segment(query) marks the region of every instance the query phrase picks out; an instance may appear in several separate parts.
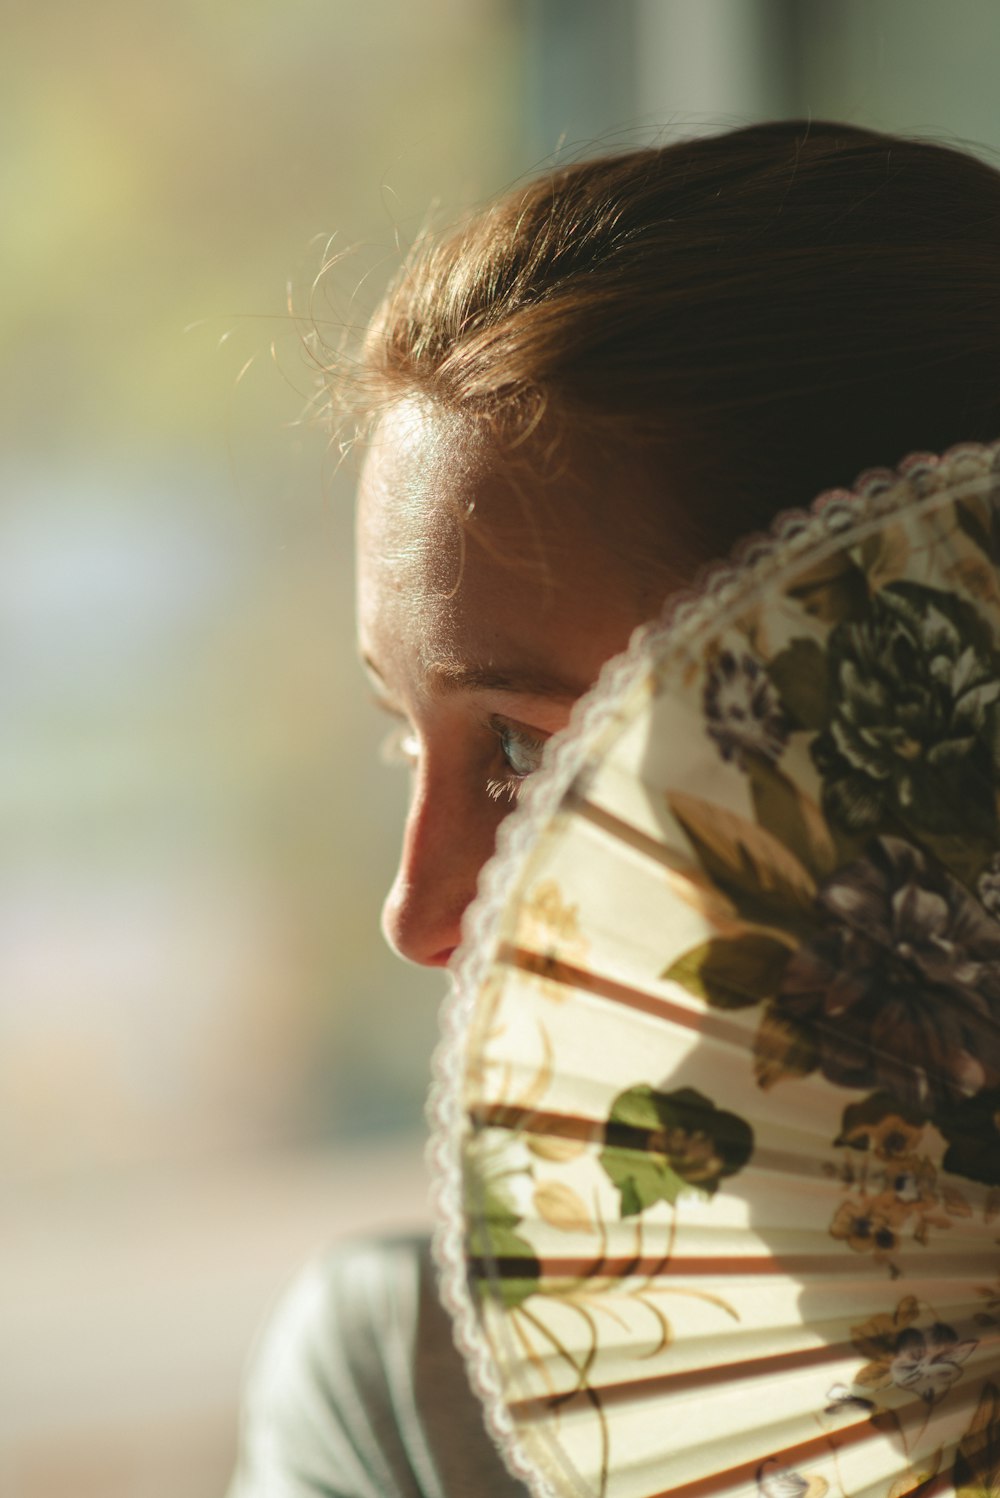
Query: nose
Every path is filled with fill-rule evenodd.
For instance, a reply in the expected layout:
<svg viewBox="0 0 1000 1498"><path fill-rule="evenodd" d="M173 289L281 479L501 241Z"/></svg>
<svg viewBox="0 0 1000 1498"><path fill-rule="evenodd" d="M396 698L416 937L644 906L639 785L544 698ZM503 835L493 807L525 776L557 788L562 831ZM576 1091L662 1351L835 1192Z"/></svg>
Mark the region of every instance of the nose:
<svg viewBox="0 0 1000 1498"><path fill-rule="evenodd" d="M422 766L417 770L406 823L399 867L383 908L382 927L385 938L398 955L413 963L430 967L445 967L460 941L463 913L475 894L478 873L493 851L497 826L509 807L495 804L482 786L467 794L435 778L433 771Z"/></svg>

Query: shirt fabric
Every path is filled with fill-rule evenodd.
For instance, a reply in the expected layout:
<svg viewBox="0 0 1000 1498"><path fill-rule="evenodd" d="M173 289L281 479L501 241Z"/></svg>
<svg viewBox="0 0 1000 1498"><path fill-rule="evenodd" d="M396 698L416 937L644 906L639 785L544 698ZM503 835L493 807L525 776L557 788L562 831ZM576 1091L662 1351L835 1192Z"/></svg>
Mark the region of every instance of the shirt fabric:
<svg viewBox="0 0 1000 1498"><path fill-rule="evenodd" d="M509 1475L484 1426L481 1406L468 1385L462 1360L453 1343L450 1318L438 1301L427 1239L414 1238L343 1245L305 1270L285 1295L259 1341L251 1367L244 1404L240 1462L227 1498L527 1498L527 1487Z"/></svg>

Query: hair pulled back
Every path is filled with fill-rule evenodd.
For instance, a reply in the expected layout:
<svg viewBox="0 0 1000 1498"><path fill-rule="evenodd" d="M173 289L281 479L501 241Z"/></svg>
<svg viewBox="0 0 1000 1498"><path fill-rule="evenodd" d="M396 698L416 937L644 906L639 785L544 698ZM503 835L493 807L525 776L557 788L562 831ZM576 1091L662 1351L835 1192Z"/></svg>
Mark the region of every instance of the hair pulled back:
<svg viewBox="0 0 1000 1498"><path fill-rule="evenodd" d="M668 510L695 515L701 540L713 552L727 548L740 532L764 527L778 509L807 503L821 489L849 483L866 467L894 464L907 453L1000 436L1000 173L963 151L839 124L787 121L569 164L508 193L440 241L419 243L368 329L362 368L373 409L414 393L482 422L496 439L510 442L541 426L570 452L587 449L639 460L660 484Z"/></svg>

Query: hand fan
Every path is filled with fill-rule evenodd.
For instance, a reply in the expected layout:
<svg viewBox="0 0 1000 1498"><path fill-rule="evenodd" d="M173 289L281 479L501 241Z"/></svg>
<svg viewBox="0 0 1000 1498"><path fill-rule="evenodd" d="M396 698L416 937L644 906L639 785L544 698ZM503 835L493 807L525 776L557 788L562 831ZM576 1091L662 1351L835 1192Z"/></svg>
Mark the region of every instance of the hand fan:
<svg viewBox="0 0 1000 1498"><path fill-rule="evenodd" d="M902 1494L1000 1493L1000 444L914 458L788 516L636 636L628 653L610 664L506 826L468 921L432 1107L442 1223L437 1244L444 1289L475 1384L509 1464L539 1498L902 1498Z"/></svg>

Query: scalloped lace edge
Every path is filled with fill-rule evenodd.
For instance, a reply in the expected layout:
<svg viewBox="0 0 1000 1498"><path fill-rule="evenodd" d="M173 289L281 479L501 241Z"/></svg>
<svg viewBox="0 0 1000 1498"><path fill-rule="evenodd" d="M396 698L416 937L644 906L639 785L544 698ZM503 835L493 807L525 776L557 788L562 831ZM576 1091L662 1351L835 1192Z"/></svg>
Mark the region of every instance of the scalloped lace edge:
<svg viewBox="0 0 1000 1498"><path fill-rule="evenodd" d="M745 604L746 591L764 586L792 562L804 562L811 552L817 562L843 544L843 532L854 527L877 529L896 511L954 501L981 491L987 481L1000 488L1000 444L956 444L941 455L918 452L904 459L896 469L879 468L863 471L852 488L824 491L807 510L784 511L775 517L768 532L752 534L735 545L728 559L702 568L691 588L670 594L658 616L635 630L625 651L606 662L593 688L576 703L567 726L548 742L540 770L532 776L515 810L500 825L495 852L480 874L476 897L464 913L461 946L452 963L453 987L441 1004L441 1038L433 1061L433 1078L426 1111L430 1130L427 1153L437 1225L432 1243L442 1301L453 1318L455 1343L465 1360L470 1383L483 1404L486 1423L512 1475L524 1482L535 1498L566 1498L527 1456L504 1401L498 1369L480 1323L466 1274L463 1192L463 1149L468 1130L462 1103L466 1036L477 998L493 960L495 942L512 879L586 761L589 744L614 717L627 687L670 649L689 649L706 626L719 629L720 614Z"/></svg>

